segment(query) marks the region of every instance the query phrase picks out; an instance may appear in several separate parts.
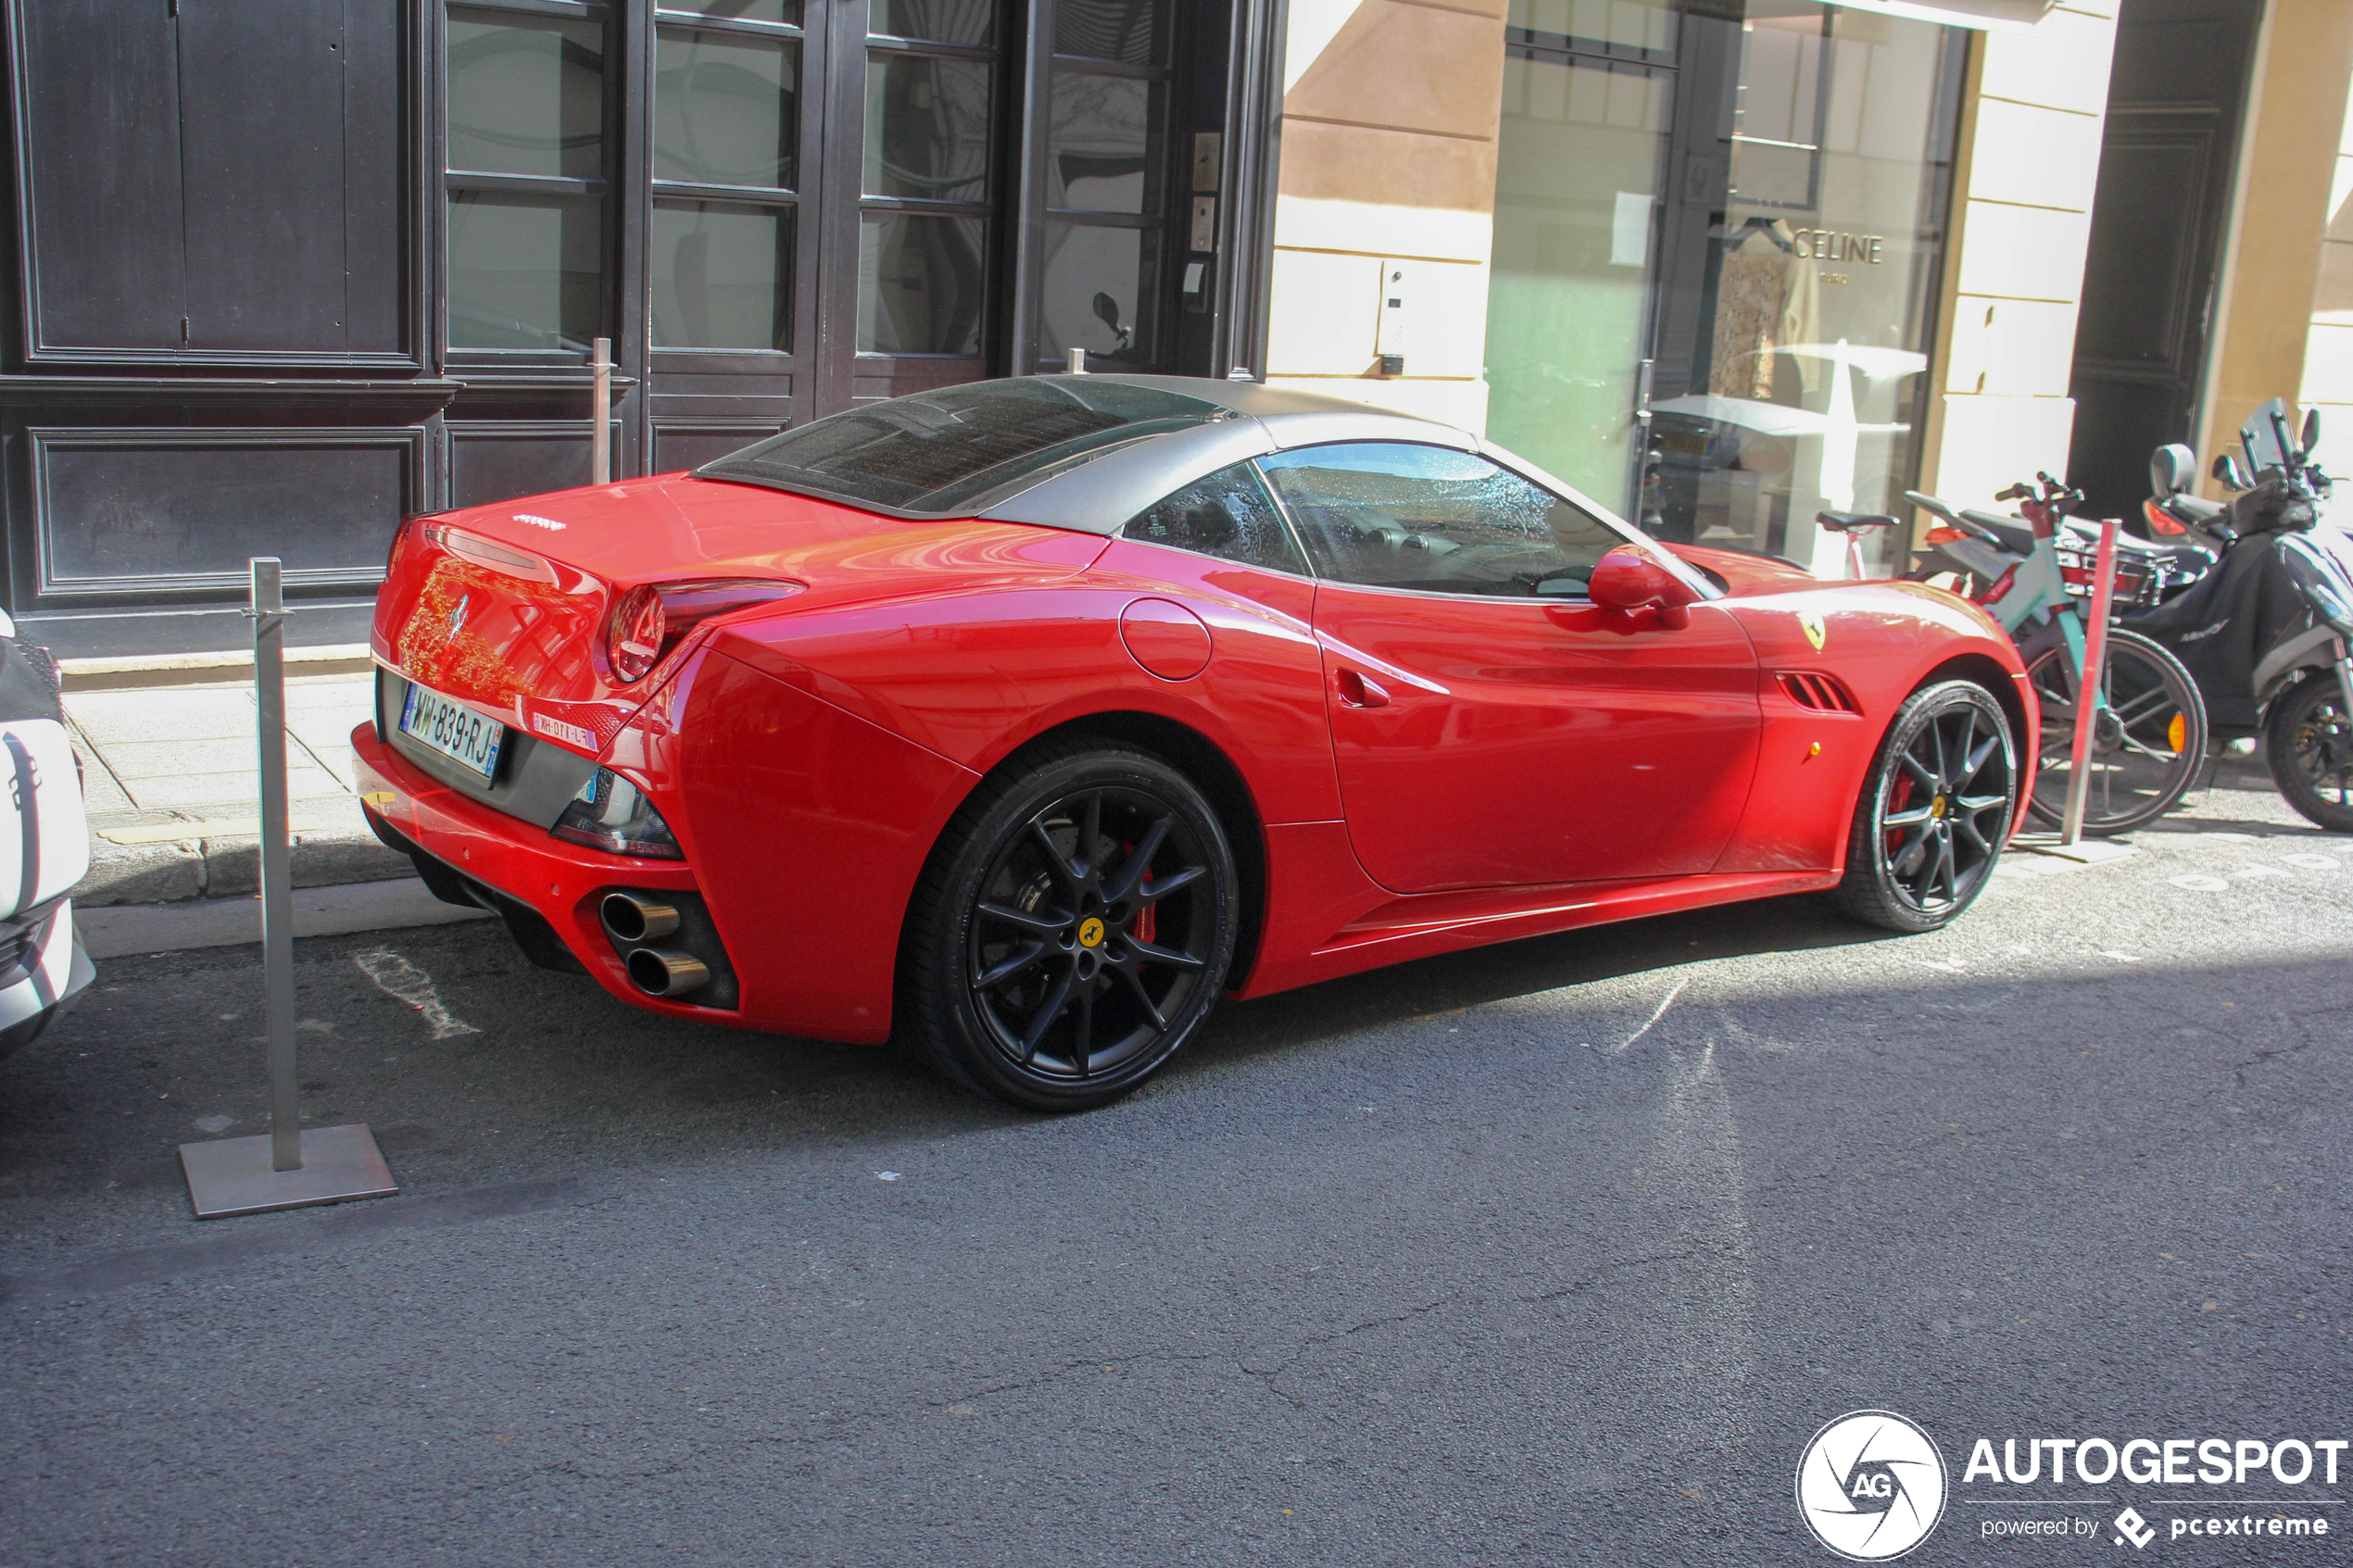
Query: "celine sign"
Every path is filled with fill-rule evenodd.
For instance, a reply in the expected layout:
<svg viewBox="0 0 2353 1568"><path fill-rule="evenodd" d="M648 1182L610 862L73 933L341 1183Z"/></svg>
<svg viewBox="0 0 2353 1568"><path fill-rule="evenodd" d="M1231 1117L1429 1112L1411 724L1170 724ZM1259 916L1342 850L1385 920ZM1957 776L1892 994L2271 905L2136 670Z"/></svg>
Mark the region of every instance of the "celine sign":
<svg viewBox="0 0 2353 1568"><path fill-rule="evenodd" d="M1857 262L1871 265L1882 265L1884 237L1818 230L1799 229L1792 232L1792 254L1797 258L1845 263Z"/></svg>

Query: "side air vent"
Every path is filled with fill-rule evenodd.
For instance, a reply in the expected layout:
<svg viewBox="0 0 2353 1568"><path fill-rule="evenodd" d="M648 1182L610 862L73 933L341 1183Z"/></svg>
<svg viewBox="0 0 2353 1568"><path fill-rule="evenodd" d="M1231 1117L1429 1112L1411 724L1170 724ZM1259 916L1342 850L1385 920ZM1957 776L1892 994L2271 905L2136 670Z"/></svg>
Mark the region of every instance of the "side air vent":
<svg viewBox="0 0 2353 1568"><path fill-rule="evenodd" d="M1779 673L1778 680L1788 696L1799 706L1812 709L1859 715L1861 711L1859 704L1843 682L1832 676L1817 672L1783 671Z"/></svg>

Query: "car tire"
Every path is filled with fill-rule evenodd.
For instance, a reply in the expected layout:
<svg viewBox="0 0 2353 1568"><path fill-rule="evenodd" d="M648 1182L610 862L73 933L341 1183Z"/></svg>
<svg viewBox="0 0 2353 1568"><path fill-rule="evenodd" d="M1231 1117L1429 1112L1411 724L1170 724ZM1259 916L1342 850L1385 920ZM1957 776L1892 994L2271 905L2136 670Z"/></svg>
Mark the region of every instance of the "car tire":
<svg viewBox="0 0 2353 1568"><path fill-rule="evenodd" d="M1098 1107L1136 1088L1198 1032L1219 995L1233 956L1240 911L1238 872L1221 819L1191 780L1156 757L1103 737L1064 737L1036 745L986 779L942 833L912 902L900 952L899 1035L917 1056L951 1081L1024 1109L1065 1112Z"/></svg>
<svg viewBox="0 0 2353 1568"><path fill-rule="evenodd" d="M1992 695L1974 682L1955 679L1925 687L1906 698L1891 724L1856 803L1844 875L1831 897L1843 913L1861 922L1906 934L1931 932L1949 924L1986 886L2016 815L2019 771L2017 745L2010 720Z"/></svg>
<svg viewBox="0 0 2353 1568"><path fill-rule="evenodd" d="M2274 781L2287 803L2313 823L2332 833L2353 834L2353 721L2348 721L2335 669L2331 666L2308 672L2273 702L2267 724L2264 753ZM2333 790L2338 798L2331 799L2323 790Z"/></svg>

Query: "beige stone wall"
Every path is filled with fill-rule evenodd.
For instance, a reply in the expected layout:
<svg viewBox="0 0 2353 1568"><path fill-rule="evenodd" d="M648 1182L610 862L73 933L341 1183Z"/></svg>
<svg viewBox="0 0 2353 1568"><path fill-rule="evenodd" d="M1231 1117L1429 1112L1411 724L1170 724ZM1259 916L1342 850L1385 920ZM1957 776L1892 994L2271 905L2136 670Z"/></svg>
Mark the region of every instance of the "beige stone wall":
<svg viewBox="0 0 2353 1568"><path fill-rule="evenodd" d="M2232 445L2244 416L2272 395L2326 406L2323 457L2353 451L2353 303L2345 259L2353 247L2353 215L2335 217L2347 200L2349 144L2346 144L2347 83L2353 77L2353 6L2343 0L2271 0L2257 63L2221 294L2222 302L2207 376L2200 458L2205 466Z"/></svg>
<svg viewBox="0 0 2353 1568"><path fill-rule="evenodd" d="M1290 0L1266 380L1439 418L1476 431L1483 428L1487 390L1482 375L1505 0ZM1378 377L1377 338L1386 264L1404 266L1410 303L1405 374Z"/></svg>
<svg viewBox="0 0 2353 1568"><path fill-rule="evenodd" d="M1982 33L1972 52L1934 361L1941 393L1931 405L1920 488L1959 504L1990 508L1994 492L2041 470L2065 471L2075 407L2068 393L2115 31L2115 0L2070 0L2029 31Z"/></svg>
<svg viewBox="0 0 2353 1568"><path fill-rule="evenodd" d="M2334 67L2335 81L2317 70L2309 91L2324 97L2319 113L2307 115L2306 144L2323 134L2326 108L2334 107L2340 120L2334 159L2327 161L2330 180L2317 258L2311 309L2306 330L2296 401L2323 408L2322 462L2329 470L2353 473L2353 37L2332 38L2335 58L2321 62ZM2353 33L2353 6L2334 8L2340 33ZM2218 410L2224 419L2240 418L2246 410Z"/></svg>

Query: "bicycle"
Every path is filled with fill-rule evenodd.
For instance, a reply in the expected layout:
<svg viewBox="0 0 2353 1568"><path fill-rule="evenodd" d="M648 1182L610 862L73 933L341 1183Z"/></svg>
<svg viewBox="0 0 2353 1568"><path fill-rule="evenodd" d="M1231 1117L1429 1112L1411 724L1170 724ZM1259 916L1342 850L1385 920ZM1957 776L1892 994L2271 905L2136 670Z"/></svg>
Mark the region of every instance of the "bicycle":
<svg viewBox="0 0 2353 1568"><path fill-rule="evenodd" d="M1953 508L1932 496L1909 492L1906 498L1943 520L1912 578L1920 581L1949 573L1959 579L1967 596L1993 616L2018 646L2042 709L2037 776L2029 813L2046 826L2059 826L2072 771L2072 749L2086 630L2081 601L2091 596L2096 553L2081 540L2061 537L2060 520L2083 495L2047 473L2038 473L2039 487L2015 483L1994 498L2019 501L2021 517L2006 518ZM2147 823L2175 806L2195 782L2208 746L2208 715L2197 686L2179 659L2154 640L2111 623L2093 717L2094 732L2083 832L2112 835ZM2157 602L2166 583L2161 564L2138 554L2118 551L2110 611Z"/></svg>

